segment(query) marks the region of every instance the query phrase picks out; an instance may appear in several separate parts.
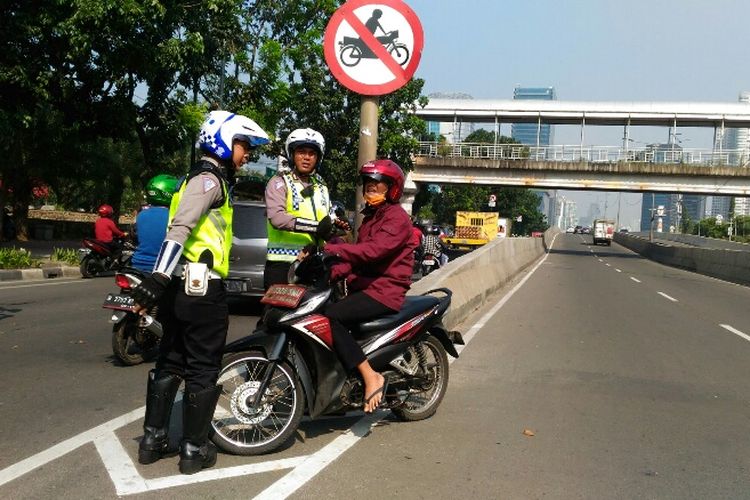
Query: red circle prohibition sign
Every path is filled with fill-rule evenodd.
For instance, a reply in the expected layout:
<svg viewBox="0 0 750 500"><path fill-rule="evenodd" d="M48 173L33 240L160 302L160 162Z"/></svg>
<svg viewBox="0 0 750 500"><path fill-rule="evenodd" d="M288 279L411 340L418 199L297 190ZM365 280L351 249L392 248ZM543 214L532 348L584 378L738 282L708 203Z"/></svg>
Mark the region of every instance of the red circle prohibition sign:
<svg viewBox="0 0 750 500"><path fill-rule="evenodd" d="M424 35L420 21L412 9L401 0L350 0L345 3L334 13L329 22L324 35L324 56L333 76L345 87L357 93L365 95L383 95L394 91L400 88L408 82L414 74L421 58L424 41ZM385 47L354 13L356 9L368 6L386 6L392 8L402 15L412 30L414 45L406 67L402 67ZM394 78L386 83L370 83L356 79L348 74L337 57L335 43L336 35L344 20L352 27L363 43L385 67L383 71L387 71Z"/></svg>

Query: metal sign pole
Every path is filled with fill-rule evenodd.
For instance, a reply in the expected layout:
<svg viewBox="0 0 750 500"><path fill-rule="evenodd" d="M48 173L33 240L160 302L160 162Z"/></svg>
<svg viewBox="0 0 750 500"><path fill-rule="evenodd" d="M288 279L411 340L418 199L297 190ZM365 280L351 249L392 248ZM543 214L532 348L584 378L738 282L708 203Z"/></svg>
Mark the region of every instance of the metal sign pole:
<svg viewBox="0 0 750 500"><path fill-rule="evenodd" d="M356 168L357 173L366 162L376 159L377 152L378 130L378 118L379 96L363 96L361 98L360 131L358 156ZM364 207L361 179L358 179L355 202L356 209L354 235L356 239L358 229L361 224L363 217L360 212Z"/></svg>

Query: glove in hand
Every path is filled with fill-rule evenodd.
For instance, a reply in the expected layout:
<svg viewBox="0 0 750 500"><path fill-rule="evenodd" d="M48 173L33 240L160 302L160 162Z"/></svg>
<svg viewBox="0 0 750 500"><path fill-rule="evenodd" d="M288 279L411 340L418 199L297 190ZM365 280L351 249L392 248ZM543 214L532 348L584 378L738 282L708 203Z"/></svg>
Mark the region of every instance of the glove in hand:
<svg viewBox="0 0 750 500"><path fill-rule="evenodd" d="M318 222L318 226L315 233L317 237L326 241L330 239L333 235L334 227L330 216L326 216Z"/></svg>
<svg viewBox="0 0 750 500"><path fill-rule="evenodd" d="M139 285L132 290L131 295L137 304L147 309L149 309L157 304L170 282L170 278L158 273L154 273L143 279Z"/></svg>

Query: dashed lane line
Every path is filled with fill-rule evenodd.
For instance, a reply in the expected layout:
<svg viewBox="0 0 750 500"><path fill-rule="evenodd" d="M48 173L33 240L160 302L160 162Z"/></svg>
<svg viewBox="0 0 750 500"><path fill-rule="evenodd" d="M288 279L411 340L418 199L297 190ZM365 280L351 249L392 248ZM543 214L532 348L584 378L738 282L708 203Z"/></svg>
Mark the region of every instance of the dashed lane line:
<svg viewBox="0 0 750 500"><path fill-rule="evenodd" d="M745 339L746 340L750 341L750 335L748 335L742 332L727 324L719 324L719 326Z"/></svg>
<svg viewBox="0 0 750 500"><path fill-rule="evenodd" d="M674 298L663 292L659 291L658 294L673 302L678 302L678 300Z"/></svg>
<svg viewBox="0 0 750 500"><path fill-rule="evenodd" d="M623 272L620 270L621 269L615 268L615 271L619 273Z"/></svg>
<svg viewBox="0 0 750 500"><path fill-rule="evenodd" d="M635 282L640 283L642 282L636 278L632 276L629 278Z"/></svg>

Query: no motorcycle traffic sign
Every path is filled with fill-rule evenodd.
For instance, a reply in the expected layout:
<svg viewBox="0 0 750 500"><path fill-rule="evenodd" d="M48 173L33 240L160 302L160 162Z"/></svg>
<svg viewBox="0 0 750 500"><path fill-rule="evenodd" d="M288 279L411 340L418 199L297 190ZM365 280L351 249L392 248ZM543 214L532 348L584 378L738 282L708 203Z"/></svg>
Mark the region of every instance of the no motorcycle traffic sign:
<svg viewBox="0 0 750 500"><path fill-rule="evenodd" d="M397 90L409 81L414 74L419 63L424 41L424 35L420 21L414 12L402 0L349 0L334 13L326 29L324 40L324 52L326 61L334 77L347 88L362 95L383 95Z"/></svg>

